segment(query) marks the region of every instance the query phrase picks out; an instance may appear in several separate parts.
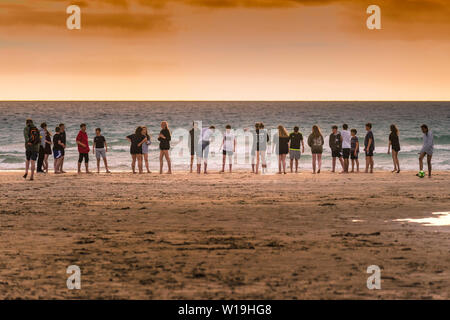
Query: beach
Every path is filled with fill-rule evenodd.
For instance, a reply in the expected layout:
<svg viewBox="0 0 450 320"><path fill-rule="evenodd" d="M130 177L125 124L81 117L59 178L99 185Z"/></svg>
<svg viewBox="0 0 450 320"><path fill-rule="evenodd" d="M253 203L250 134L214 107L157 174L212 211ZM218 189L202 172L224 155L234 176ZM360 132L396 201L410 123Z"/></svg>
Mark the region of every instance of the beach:
<svg viewBox="0 0 450 320"><path fill-rule="evenodd" d="M426 226L416 223L393 221L399 219L431 217L432 212L450 212L449 171L435 171L432 178L419 179L412 170L394 174L385 171L372 174L333 174L329 172L313 175L309 170L298 174L256 176L244 171L234 173L201 175L177 172L173 175L116 173L110 174L93 174L37 175L36 181L24 181L20 172L0 172L0 217L1 221L0 262L0 298L5 299L450 299L450 226ZM66 269L71 264L81 268L81 290L68 290ZM381 270L381 290L369 290L366 285L369 265L378 265Z"/></svg>

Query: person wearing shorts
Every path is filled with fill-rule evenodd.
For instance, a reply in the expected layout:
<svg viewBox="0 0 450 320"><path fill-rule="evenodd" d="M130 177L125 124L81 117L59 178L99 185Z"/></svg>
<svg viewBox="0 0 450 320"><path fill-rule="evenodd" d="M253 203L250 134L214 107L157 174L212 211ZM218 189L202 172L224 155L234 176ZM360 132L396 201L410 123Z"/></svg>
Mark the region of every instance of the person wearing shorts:
<svg viewBox="0 0 450 320"><path fill-rule="evenodd" d="M299 132L299 127L295 126L293 131L289 136L289 150L290 164L290 168L291 174L293 171L293 167L294 161L295 159L295 173L298 173L298 168L299 162L301 155L302 152L304 152L304 144L303 137L302 133ZM299 148L302 147L302 150Z"/></svg>
<svg viewBox="0 0 450 320"><path fill-rule="evenodd" d="M373 173L374 162L373 158L374 154L375 146L374 136L372 132L372 124L367 122L366 127L366 131L367 131L364 142L364 149L366 157L366 166L365 173L369 173L367 172Z"/></svg>
<svg viewBox="0 0 450 320"><path fill-rule="evenodd" d="M353 174L355 165L356 162L357 171L359 174L359 162L358 158L359 154L359 141L357 135L356 137L357 131L356 129L351 129L351 143L350 154L352 165L352 169L351 171Z"/></svg>
<svg viewBox="0 0 450 320"><path fill-rule="evenodd" d="M110 173L108 166L106 155L107 150L108 152L108 147L106 141L106 140L102 134L101 136L101 128L96 128L96 136L94 137L93 144L93 154L95 154L97 162L97 173L100 173L100 161L102 158L105 166L106 172L106 173Z"/></svg>
<svg viewBox="0 0 450 320"><path fill-rule="evenodd" d="M25 179L27 178L29 169L31 170L30 180L34 180L34 176L36 165L36 161L38 158L40 145L41 143L39 137L39 132L31 119L26 119L26 125L23 131L25 142L26 167L25 173L23 177Z"/></svg>
<svg viewBox="0 0 450 320"><path fill-rule="evenodd" d="M84 159L85 164L86 172L86 173L90 173L89 168L89 155L90 149L88 140L88 136L86 132L86 124L81 124L80 126L80 130L77 136L76 141L76 142L78 146L79 155L78 166L78 174L82 173L81 172L81 165Z"/></svg>
<svg viewBox="0 0 450 320"><path fill-rule="evenodd" d="M67 146L66 141L66 137L65 124L61 123L59 125L60 131L60 135L61 141L64 146L62 150L61 149L62 155L58 170L61 173L66 173L63 169L64 162L65 158L65 150Z"/></svg>
<svg viewBox="0 0 450 320"><path fill-rule="evenodd" d="M188 146L190 150L190 173L194 172L193 171L193 167L194 159L195 155L200 153L199 142L200 130L198 127L198 122L193 122L191 130L189 132ZM200 174L199 170L201 169L198 167L202 165L197 162L197 170Z"/></svg>
<svg viewBox="0 0 450 320"><path fill-rule="evenodd" d="M351 150L351 133L348 129L348 125L343 123L342 127L343 129L341 133L342 141L342 147L344 166L344 173L348 173L349 171L349 161Z"/></svg>
<svg viewBox="0 0 450 320"><path fill-rule="evenodd" d="M434 150L434 145L433 134L431 130L429 130L428 126L424 124L421 127L421 128L423 135L423 145L420 151L419 156L419 168L421 172L423 169L423 160L426 154L427 157L428 173L429 178L431 178L432 170L432 162L431 164L432 157Z"/></svg>
<svg viewBox="0 0 450 320"><path fill-rule="evenodd" d="M336 159L339 159L341 166L343 170L342 172L344 172L344 163L342 157L342 140L343 140L341 135L338 131L338 127L336 125L332 126L332 132L329 137L329 146L331 150L332 154L332 168L331 172L335 172L336 163Z"/></svg>
<svg viewBox="0 0 450 320"><path fill-rule="evenodd" d="M61 163L63 156L64 145L61 138L60 131L61 130L59 126L55 128L55 134L53 137L53 146L54 166L54 173L57 174L63 173L60 171L61 165Z"/></svg>
<svg viewBox="0 0 450 320"><path fill-rule="evenodd" d="M229 167L229 171L231 174L232 170L232 159L233 155L236 150L236 139L234 134L231 130L231 125L227 125L222 144L223 150L223 162L221 174L225 172L225 169L226 159L228 155Z"/></svg>

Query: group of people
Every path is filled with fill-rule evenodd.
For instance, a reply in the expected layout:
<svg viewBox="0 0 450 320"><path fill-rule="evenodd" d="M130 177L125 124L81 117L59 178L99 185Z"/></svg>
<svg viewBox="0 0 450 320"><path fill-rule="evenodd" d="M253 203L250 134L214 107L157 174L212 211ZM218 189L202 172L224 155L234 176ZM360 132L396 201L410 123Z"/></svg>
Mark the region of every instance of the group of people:
<svg viewBox="0 0 450 320"><path fill-rule="evenodd" d="M30 180L34 180L35 164L37 160L37 172L49 173L49 155L53 154L54 160L54 174L66 173L63 169L66 146L66 133L64 124L57 125L54 136L48 129L46 123L42 123L39 130L31 119L27 119L24 134L26 154L26 165L24 179L31 171ZM332 172L336 172L336 165L338 160L342 168L341 173L359 172L359 159L360 145L356 129L349 130L348 124L343 124L340 132L337 125L333 125L329 138L329 145L332 157ZM286 158L289 153L291 173L298 172L300 158L305 149L304 138L297 125L290 134L284 126L279 125L273 138L272 151L278 156L278 174L286 174ZM199 128L199 122L193 122L192 127L189 132L188 147L190 151L190 170L192 174L195 156L197 156L197 173L201 173L203 164L203 172L207 174L208 157L211 139L215 131L215 126ZM131 164L132 172L136 174L136 162L139 173L144 173L144 164L147 172L151 173L149 163L149 149L152 139L146 126L138 126L134 133L126 137L130 144ZM257 122L252 132L253 138L251 151L252 161L252 172L258 175L260 164L262 173L267 173L266 153L271 141L269 133L262 122ZM321 173L323 147L326 142L319 126L314 125L307 139L307 143L311 150L313 175ZM167 174L172 174L172 166L169 151L171 147L171 132L167 121L162 121L158 137L160 154L160 174L162 174L165 160L168 168ZM228 159L229 172L232 172L232 159L236 150L237 140L230 125L226 125L221 147L223 153L221 173L225 172L226 163ZM107 159L108 145L100 127L96 128L94 138L92 142L92 151L97 161L97 172L100 173L100 163L102 159L106 172L110 173ZM86 126L83 122L75 141L77 145L79 154L78 165L78 173L81 173L81 166L84 161L86 173L89 173L89 154L91 150ZM432 167L431 162L433 152L433 134L424 123L421 127L423 135L423 144L419 157L419 168L423 171L423 159L427 156L428 174L431 178ZM365 155L365 173L373 173L374 163L375 140L371 123L367 123L365 127L366 131L363 148ZM392 172L400 173L400 165L398 154L401 150L398 128L393 124L390 128L388 154L392 154L394 168Z"/></svg>

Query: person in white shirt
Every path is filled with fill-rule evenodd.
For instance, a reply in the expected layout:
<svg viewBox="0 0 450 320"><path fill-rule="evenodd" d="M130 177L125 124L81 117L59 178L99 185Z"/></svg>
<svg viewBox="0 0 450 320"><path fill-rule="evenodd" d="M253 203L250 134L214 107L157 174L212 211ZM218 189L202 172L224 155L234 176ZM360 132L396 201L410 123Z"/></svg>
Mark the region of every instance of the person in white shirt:
<svg viewBox="0 0 450 320"><path fill-rule="evenodd" d="M231 174L232 170L232 160L234 152L236 152L236 139L234 134L231 129L231 125L227 125L222 144L223 150L223 162L221 174L225 172L226 157L228 156L229 167L229 171Z"/></svg>
<svg viewBox="0 0 450 320"><path fill-rule="evenodd" d="M202 150L201 154L198 155L198 161L197 159L198 165L198 173L202 172L201 171L201 160L203 160L204 166L204 174L207 174L207 164L209 153L209 148L211 136L214 134L215 128L214 126L210 126L209 128L203 128L201 133L202 145Z"/></svg>
<svg viewBox="0 0 450 320"><path fill-rule="evenodd" d="M351 134L349 130L348 131L348 126L347 124L343 124L341 133L342 141L342 145L344 164L343 173L348 173L349 166L349 162L351 146Z"/></svg>
<svg viewBox="0 0 450 320"><path fill-rule="evenodd" d="M430 131L427 125L423 124L421 128L423 135L423 145L421 151L420 150L419 163L420 171L424 170L423 169L423 160L426 154L427 158L428 171L428 175L431 179L432 166L431 162L434 149L433 133Z"/></svg>

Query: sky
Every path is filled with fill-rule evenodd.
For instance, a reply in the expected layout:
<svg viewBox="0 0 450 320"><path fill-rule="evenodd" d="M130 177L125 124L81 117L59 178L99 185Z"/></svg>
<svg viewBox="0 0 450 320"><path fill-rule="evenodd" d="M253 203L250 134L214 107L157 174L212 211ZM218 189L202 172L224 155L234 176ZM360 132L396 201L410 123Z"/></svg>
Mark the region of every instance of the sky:
<svg viewBox="0 0 450 320"><path fill-rule="evenodd" d="M0 0L0 100L438 100L450 100L450 4L446 0L166 0ZM66 26L66 8L73 3L81 8L81 30L68 30ZM381 10L381 30L369 30L366 25L368 5L377 4Z"/></svg>

